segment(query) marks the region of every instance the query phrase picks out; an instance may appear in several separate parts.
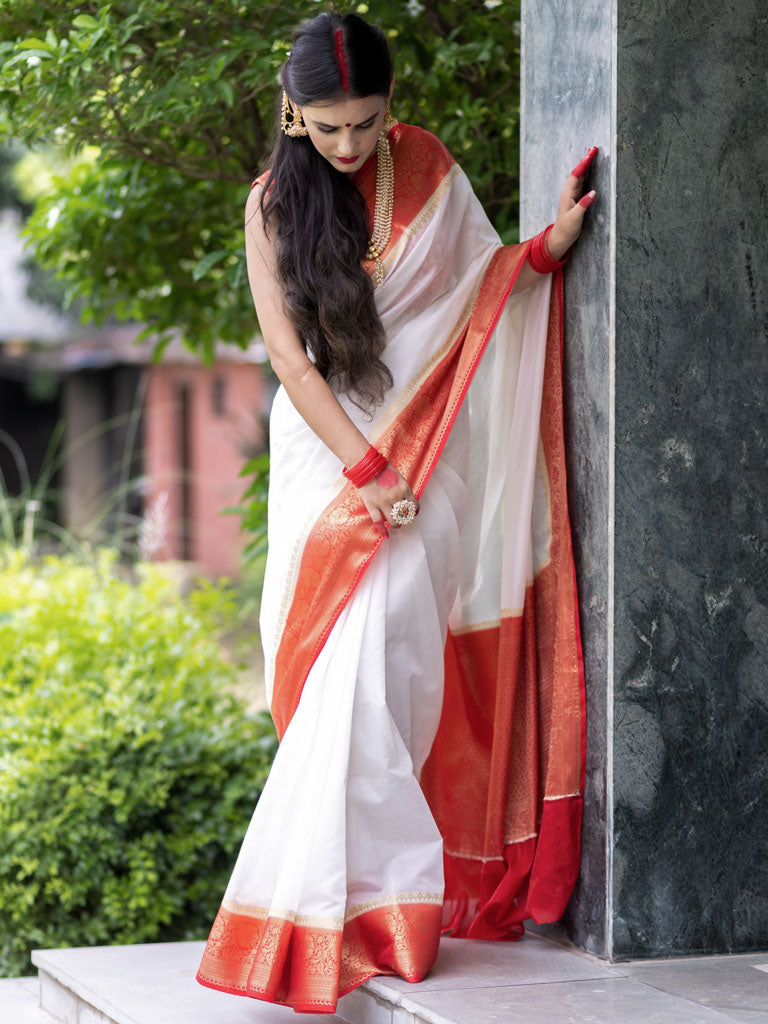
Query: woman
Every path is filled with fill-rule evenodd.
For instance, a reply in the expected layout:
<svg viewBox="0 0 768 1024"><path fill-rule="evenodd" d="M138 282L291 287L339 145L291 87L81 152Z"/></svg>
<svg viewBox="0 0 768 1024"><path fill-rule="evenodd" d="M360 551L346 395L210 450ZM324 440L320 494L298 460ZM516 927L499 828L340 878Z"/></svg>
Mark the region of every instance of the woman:
<svg viewBox="0 0 768 1024"><path fill-rule="evenodd" d="M596 193L577 200L591 152L567 180L555 224L529 243L503 248L460 168L433 134L391 119L392 68L384 35L355 15L319 15L299 30L283 70L282 128L268 171L255 182L246 207L246 246L251 287L263 335L280 385L271 414L269 548L261 616L268 694L281 743L211 933L197 977L202 984L315 1012L333 1012L338 998L374 974L396 974L418 982L434 964L440 933L506 939L520 937L523 919L556 920L576 879L584 760L583 689L565 492L560 381L561 274L552 285Z"/></svg>

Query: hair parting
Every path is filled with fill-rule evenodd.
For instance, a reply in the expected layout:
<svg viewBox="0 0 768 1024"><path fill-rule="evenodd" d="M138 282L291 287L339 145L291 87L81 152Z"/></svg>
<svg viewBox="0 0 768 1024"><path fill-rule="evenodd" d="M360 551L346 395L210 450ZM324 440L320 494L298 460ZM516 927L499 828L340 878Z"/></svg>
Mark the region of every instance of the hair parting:
<svg viewBox="0 0 768 1024"><path fill-rule="evenodd" d="M337 59L339 67L341 89L346 93L349 93L349 73L344 48L343 30L340 28L335 31L335 46Z"/></svg>
<svg viewBox="0 0 768 1024"><path fill-rule="evenodd" d="M375 305L373 283L362 265L370 239L369 215L362 196L350 176L338 171L317 151L309 137L290 138L279 130L260 200L265 229L274 240L277 266L286 312L321 375L344 391L359 408L372 409L392 384L392 375L380 356L387 340ZM299 26L282 72L282 84L290 100L299 108L305 104L334 101L342 97L388 96L392 75L391 59L383 32L354 14L326 12Z"/></svg>

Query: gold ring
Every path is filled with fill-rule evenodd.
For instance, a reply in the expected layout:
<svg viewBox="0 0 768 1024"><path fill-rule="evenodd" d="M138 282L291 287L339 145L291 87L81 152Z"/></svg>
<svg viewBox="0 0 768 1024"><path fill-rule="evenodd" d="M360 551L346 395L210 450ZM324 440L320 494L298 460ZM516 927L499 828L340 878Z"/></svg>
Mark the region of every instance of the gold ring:
<svg viewBox="0 0 768 1024"><path fill-rule="evenodd" d="M402 499L393 504L391 512L391 516L394 523L399 526L405 526L412 522L416 515L417 510L417 506L415 502L409 499Z"/></svg>

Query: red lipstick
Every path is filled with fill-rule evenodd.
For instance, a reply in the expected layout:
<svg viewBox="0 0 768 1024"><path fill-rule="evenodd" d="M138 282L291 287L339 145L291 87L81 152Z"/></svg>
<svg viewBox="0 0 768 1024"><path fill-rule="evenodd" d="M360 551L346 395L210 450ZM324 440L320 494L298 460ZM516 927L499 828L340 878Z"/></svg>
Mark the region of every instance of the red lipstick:
<svg viewBox="0 0 768 1024"><path fill-rule="evenodd" d="M340 156L336 158L341 162L347 164L351 164L356 162L360 158L358 156L347 158Z"/></svg>

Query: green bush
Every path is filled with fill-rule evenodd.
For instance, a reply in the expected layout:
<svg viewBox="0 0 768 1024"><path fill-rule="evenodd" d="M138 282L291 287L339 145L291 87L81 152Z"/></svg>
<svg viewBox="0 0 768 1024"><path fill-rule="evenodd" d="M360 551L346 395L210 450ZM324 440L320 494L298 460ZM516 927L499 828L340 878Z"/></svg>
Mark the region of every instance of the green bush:
<svg viewBox="0 0 768 1024"><path fill-rule="evenodd" d="M239 845L273 757L276 741L268 715L249 716L231 691L237 671L221 654L218 639L233 613L233 592L222 585L203 584L184 598L162 568L147 563L136 567L137 583L119 578L114 551L99 552L94 566L70 558L47 557L38 565L11 548L0 551L0 976L28 971L30 948L205 938L224 890Z"/></svg>

